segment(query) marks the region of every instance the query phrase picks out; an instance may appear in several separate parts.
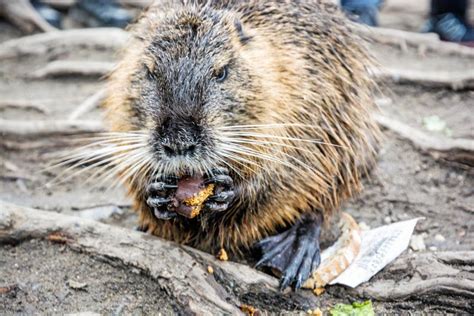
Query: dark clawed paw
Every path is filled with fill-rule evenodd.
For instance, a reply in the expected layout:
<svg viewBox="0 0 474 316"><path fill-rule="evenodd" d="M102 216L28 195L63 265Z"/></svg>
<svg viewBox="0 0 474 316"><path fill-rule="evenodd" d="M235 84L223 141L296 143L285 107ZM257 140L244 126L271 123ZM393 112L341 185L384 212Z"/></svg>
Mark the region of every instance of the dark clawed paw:
<svg viewBox="0 0 474 316"><path fill-rule="evenodd" d="M215 185L214 191L214 195L210 196L204 204L206 209L212 211L219 212L227 210L232 201L234 200L235 196L233 180L228 174L227 169L223 168L213 170L213 175L205 181L206 185L211 183Z"/></svg>
<svg viewBox="0 0 474 316"><path fill-rule="evenodd" d="M163 178L158 181L150 183L147 189L148 198L147 198L146 202L153 211L156 218L166 220L170 219L177 216L176 213L168 210L168 207L172 201L171 198L177 188L177 178L171 177L166 177L168 178Z"/></svg>
<svg viewBox="0 0 474 316"><path fill-rule="evenodd" d="M176 212L170 211L160 208L153 208L154 214L156 218L163 220L169 220L178 216Z"/></svg>
<svg viewBox="0 0 474 316"><path fill-rule="evenodd" d="M321 258L320 257L319 236L320 232L320 223L317 221L313 222L301 222L281 234L264 239L257 243L256 247L262 251L262 256L256 267L268 267L276 269L282 272L280 283L280 291L291 285L295 289L299 289L310 276L313 271L319 266Z"/></svg>
<svg viewBox="0 0 474 316"><path fill-rule="evenodd" d="M157 198L149 197L147 200L148 207L149 206L153 208L156 207L160 207L166 205L171 202L171 199L169 198L155 197Z"/></svg>

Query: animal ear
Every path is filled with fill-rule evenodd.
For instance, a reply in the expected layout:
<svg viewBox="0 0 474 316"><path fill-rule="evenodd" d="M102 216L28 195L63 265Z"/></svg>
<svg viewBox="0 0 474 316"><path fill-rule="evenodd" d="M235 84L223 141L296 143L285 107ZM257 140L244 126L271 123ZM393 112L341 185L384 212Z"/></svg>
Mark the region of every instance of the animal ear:
<svg viewBox="0 0 474 316"><path fill-rule="evenodd" d="M252 37L248 35L244 32L242 24L240 20L236 19L234 22L234 25L236 29L236 31L242 44L242 45L246 45L252 38Z"/></svg>

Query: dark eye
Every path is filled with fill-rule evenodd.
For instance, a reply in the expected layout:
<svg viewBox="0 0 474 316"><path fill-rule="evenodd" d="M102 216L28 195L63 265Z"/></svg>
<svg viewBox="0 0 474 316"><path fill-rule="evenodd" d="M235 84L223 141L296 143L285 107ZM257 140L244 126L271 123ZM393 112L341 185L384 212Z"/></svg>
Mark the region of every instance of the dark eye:
<svg viewBox="0 0 474 316"><path fill-rule="evenodd" d="M223 66L225 67L222 67L215 72L214 77L215 77L217 82L221 83L222 82L227 78L228 72L228 66Z"/></svg>

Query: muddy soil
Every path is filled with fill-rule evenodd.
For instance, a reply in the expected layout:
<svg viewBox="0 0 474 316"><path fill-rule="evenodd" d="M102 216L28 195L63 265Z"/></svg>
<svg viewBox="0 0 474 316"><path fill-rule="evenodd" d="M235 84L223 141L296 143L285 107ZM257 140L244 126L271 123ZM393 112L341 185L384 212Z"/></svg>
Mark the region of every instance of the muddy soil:
<svg viewBox="0 0 474 316"><path fill-rule="evenodd" d="M407 141L385 130L385 137L377 164L360 197L352 201L346 208L359 221L371 227L377 227L391 222L418 217L426 218L417 226L415 234L423 236L428 251L445 250L472 250L474 246L474 171L467 166L443 161L421 152ZM14 246L0 246L0 287L15 286L7 295L0 294L0 313L41 313L94 312L113 314L131 313L148 314L158 311L168 315L174 311L157 283L120 267L116 267L62 247L44 242L33 241ZM68 180L58 187L47 184L58 176L60 170L42 171L59 150L65 150L68 139L52 137L27 139L3 138L0 142L0 199L21 205L82 216L93 217L106 223L133 228L136 223L136 216L131 210L131 204L123 187L110 189L108 183L93 189L86 184L87 174ZM38 56L25 56L0 62L0 99L5 100L31 100L47 108L47 113L22 109L0 109L0 118L12 120L45 120L64 119L82 101L99 89L102 84L98 78L85 77L75 78L68 77L40 80L31 79L28 75L52 60L79 60L114 61L115 52L106 50L79 50L64 52L51 52ZM379 98L384 100L381 111L414 127L424 129L423 119L435 115L445 122L452 137L474 138L474 92L427 88L413 85L383 84ZM410 50L405 51L389 46L372 44L371 49L382 65L390 68L438 71L467 71L474 68L474 59L461 56L445 56L434 52L420 56L419 52ZM380 16L382 25L415 31L422 25L426 14L427 1L410 1L411 6L389 1ZM20 32L0 21L0 42L20 36ZM88 285L82 290L72 289L66 282L71 279ZM95 109L81 118L100 120L101 112ZM388 306L376 305L379 311L405 312Z"/></svg>
<svg viewBox="0 0 474 316"><path fill-rule="evenodd" d="M163 314L171 314L176 311L171 304L166 294L160 287L158 283L136 271L129 271L75 252L66 247L44 241L32 240L16 246L8 246L0 247L0 263L2 270L0 277L0 286L12 288L4 295L0 295L0 313L33 314L43 313L52 314L57 314L87 312L112 315L129 314L156 314L158 310Z"/></svg>

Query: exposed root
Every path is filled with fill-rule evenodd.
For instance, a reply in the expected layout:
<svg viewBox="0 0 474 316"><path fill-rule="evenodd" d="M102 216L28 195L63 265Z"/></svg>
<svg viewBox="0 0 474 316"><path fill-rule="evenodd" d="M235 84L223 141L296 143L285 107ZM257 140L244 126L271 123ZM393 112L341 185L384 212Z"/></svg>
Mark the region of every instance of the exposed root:
<svg viewBox="0 0 474 316"><path fill-rule="evenodd" d="M70 7L74 5L77 1L75 0L42 0L43 3L53 6L53 7L65 9ZM118 2L123 5L128 6L142 8L144 8L150 5L153 1L154 0L119 0Z"/></svg>
<svg viewBox="0 0 474 316"><path fill-rule="evenodd" d="M87 113L100 105L104 99L106 94L106 89L102 89L90 96L77 107L68 117L68 121L73 121L79 118L83 115Z"/></svg>
<svg viewBox="0 0 474 316"><path fill-rule="evenodd" d="M48 108L47 108L43 105L34 103L28 100L4 100L0 101L0 111L7 109L11 109L30 110L35 111L39 113L46 114L50 113L49 112Z"/></svg>
<svg viewBox="0 0 474 316"><path fill-rule="evenodd" d="M448 306L472 314L474 307L472 303L474 299L474 277L473 273L474 251L461 251L459 252L423 253L410 256L406 255L398 260L385 271L386 280L380 278L375 282L368 283L358 288L356 296L361 297L371 297L380 301L405 301L410 300L437 301L440 306Z"/></svg>
<svg viewBox="0 0 474 316"><path fill-rule="evenodd" d="M129 33L117 28L91 28L89 29L80 29L52 32L33 35L7 41L0 45L0 59L15 58L19 58L23 56L45 54L52 51L56 53L65 53L73 51L79 48L90 48L109 49L115 51L124 46L129 37Z"/></svg>
<svg viewBox="0 0 474 316"><path fill-rule="evenodd" d="M437 158L442 158L448 160L455 161L469 165L474 167L474 140L469 139L451 138L440 136L432 136L419 129L411 127L406 124L392 118L380 114L375 116L376 121L385 128L386 128L394 132L400 136L410 141L415 146L423 151L428 152L435 156Z"/></svg>
<svg viewBox="0 0 474 316"><path fill-rule="evenodd" d="M368 283L354 289L346 289L340 286L326 288L329 293L319 298L309 292L301 291L287 295L276 290L278 283L277 279L257 271L248 266L229 261L220 261L208 254L142 233L81 218L14 205L0 201L0 244L5 243L15 244L30 239L44 239L57 243L61 243L83 253L89 254L128 268L132 267L154 279L162 286L181 309L198 314L239 314L239 306L246 304L255 306L260 310L277 312L314 309L319 306L326 306L334 294L376 300L380 302L388 302L392 305L423 299L425 303L425 311L439 311L440 306L448 306L460 313L474 312L470 303L474 298L474 251L412 254L403 256ZM208 272L211 266L213 273Z"/></svg>
<svg viewBox="0 0 474 316"><path fill-rule="evenodd" d="M355 31L370 42L373 42L388 45L395 46L405 51L410 47L414 47L421 53L429 51L436 52L439 54L450 55L455 55L469 57L474 57L474 49L460 45L456 43L441 41L437 35L433 33L427 33L423 34L399 30L378 27L374 28L354 23L352 25Z"/></svg>
<svg viewBox="0 0 474 316"><path fill-rule="evenodd" d="M84 61L70 61L58 60L47 64L46 66L34 72L30 77L37 79L42 79L50 77L69 76L92 76L99 77L104 76L110 72L114 68L114 63L106 62Z"/></svg>
<svg viewBox="0 0 474 316"><path fill-rule="evenodd" d="M459 90L474 89L474 75L472 71L460 72L444 72L422 71L403 69L392 69L385 67L382 69L373 69L372 73L375 78L380 81L392 81L399 84L415 84L427 87L438 88L449 88L455 90Z"/></svg>
<svg viewBox="0 0 474 316"><path fill-rule="evenodd" d="M37 30L44 32L49 32L57 30L56 28L52 26L42 18L32 6L28 0L0 0L0 15L9 21L23 31L27 33L31 33Z"/></svg>
<svg viewBox="0 0 474 316"><path fill-rule="evenodd" d="M119 0L119 2L123 5L127 6L131 6L141 8L145 8L152 4L154 0Z"/></svg>
<svg viewBox="0 0 474 316"><path fill-rule="evenodd" d="M207 267L200 264L187 251L194 251L182 249L179 245L137 232L122 228L110 226L86 219L42 211L29 209L0 202L0 243L15 243L34 238L45 239L55 242L66 244L74 249L98 256L128 267L134 267L156 279L175 300L175 302L194 314L239 314L240 302L227 301L225 296L226 290L213 279L208 277ZM271 280L271 278L247 267L239 267L241 271L234 271L235 274L242 271L248 277L252 276L255 284L264 280ZM220 264L213 257L199 252L200 257L211 265Z"/></svg>
<svg viewBox="0 0 474 316"><path fill-rule="evenodd" d="M55 8L64 9L66 9L72 6L76 3L76 0L42 0L42 3L49 5Z"/></svg>
<svg viewBox="0 0 474 316"><path fill-rule="evenodd" d="M38 137L60 135L91 133L102 132L104 129L102 123L98 121L60 121L56 120L52 121L40 121L12 120L8 120L0 119L0 135L14 137Z"/></svg>

